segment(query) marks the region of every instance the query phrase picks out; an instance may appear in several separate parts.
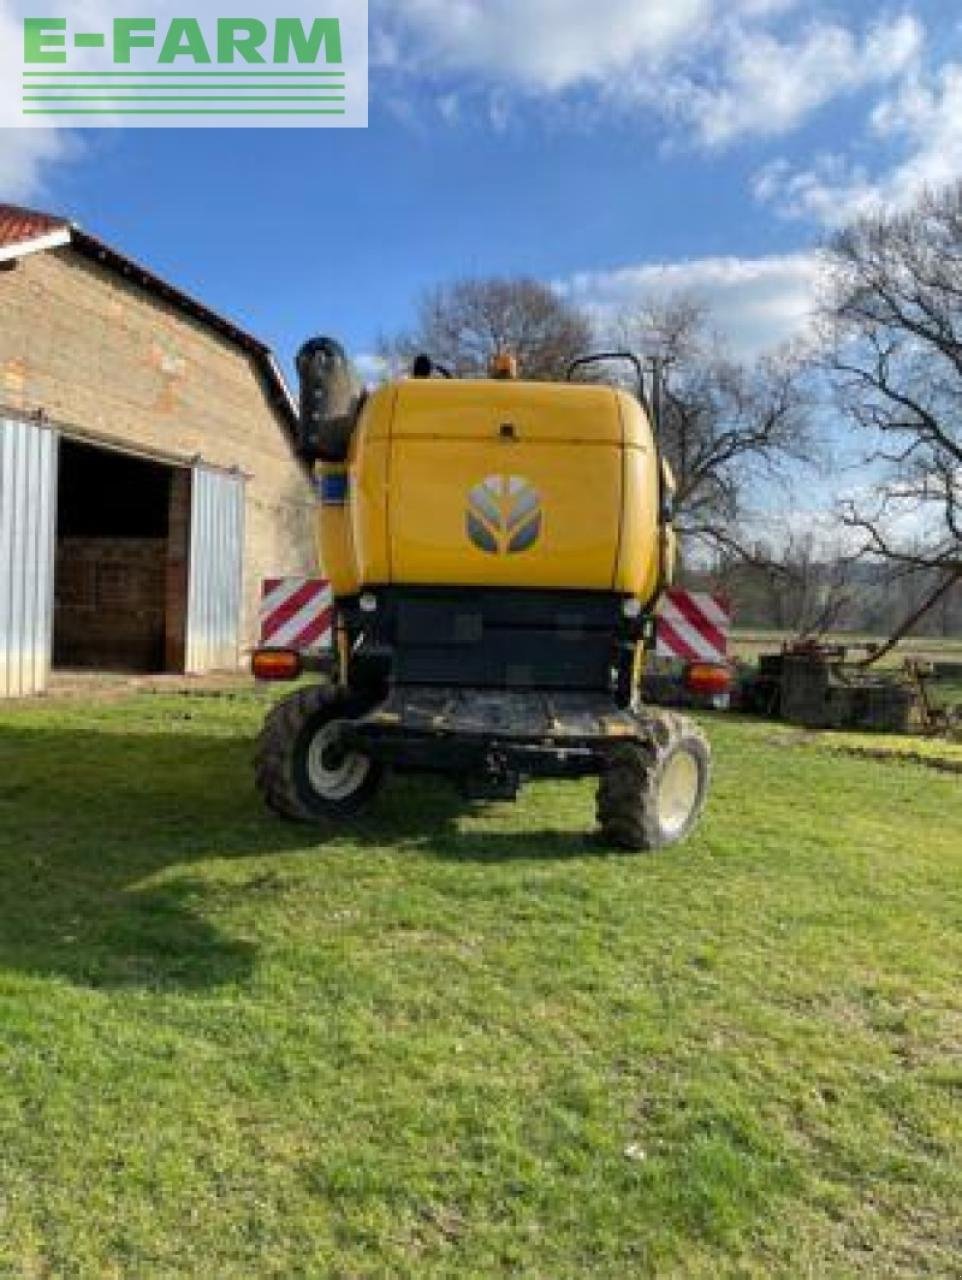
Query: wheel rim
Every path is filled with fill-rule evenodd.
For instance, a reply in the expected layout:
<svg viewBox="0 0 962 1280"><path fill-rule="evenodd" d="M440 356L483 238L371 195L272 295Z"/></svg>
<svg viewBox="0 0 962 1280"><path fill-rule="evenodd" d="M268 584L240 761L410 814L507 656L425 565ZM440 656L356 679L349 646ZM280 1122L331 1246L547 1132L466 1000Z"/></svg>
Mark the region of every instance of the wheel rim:
<svg viewBox="0 0 962 1280"><path fill-rule="evenodd" d="M698 762L692 754L686 751L677 751L668 761L662 773L658 793L658 813L661 829L669 837L679 836L691 820L696 807L700 790L700 774Z"/></svg>
<svg viewBox="0 0 962 1280"><path fill-rule="evenodd" d="M324 800L335 802L346 800L353 796L366 780L371 768L371 761L365 756L356 752L344 752L340 743L340 725L336 722L331 722L321 727L313 738L307 753L307 776L313 790Z"/></svg>

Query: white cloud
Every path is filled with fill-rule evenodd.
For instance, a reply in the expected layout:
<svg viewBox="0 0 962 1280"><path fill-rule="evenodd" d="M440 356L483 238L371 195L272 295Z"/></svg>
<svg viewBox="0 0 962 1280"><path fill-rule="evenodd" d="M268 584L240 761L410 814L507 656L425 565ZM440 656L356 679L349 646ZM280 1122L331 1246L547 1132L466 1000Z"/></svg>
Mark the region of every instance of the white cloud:
<svg viewBox="0 0 962 1280"><path fill-rule="evenodd" d="M810 220L831 228L840 226L857 216L881 205L880 191L863 166L854 164L845 157L837 154L822 154L809 167L796 169L784 159L775 160L758 172L753 183L754 196L762 203L771 204L784 217Z"/></svg>
<svg viewBox="0 0 962 1280"><path fill-rule="evenodd" d="M54 130L0 129L0 198L14 202L30 200L42 192L45 172L51 164L66 157L70 148L63 135ZM5 8L0 8L0 110L6 110L10 102L17 100L21 68L20 63L22 39L17 21Z"/></svg>
<svg viewBox="0 0 962 1280"><path fill-rule="evenodd" d="M668 101L681 116L693 123L703 144L717 148L745 135L772 136L790 132L812 113L834 99L874 83L890 82L916 63L925 37L917 19L908 16L874 26L860 41L848 28L834 23L815 23L796 39L782 40L761 29L734 28L725 45L719 82L707 86L695 79L681 78L671 83Z"/></svg>
<svg viewBox="0 0 962 1280"><path fill-rule="evenodd" d="M601 328L646 300L682 294L702 298L711 308L713 320L735 355L748 358L774 349L802 335L812 317L819 272L817 255L811 252L755 258L713 257L675 263L643 264L606 271L579 273L555 285L563 295L590 311Z"/></svg>
<svg viewBox="0 0 962 1280"><path fill-rule="evenodd" d="M640 58L661 58L705 28L713 10L713 0L603 0L586 5L582 0L394 0L389 17L407 31L405 36L398 35L396 26L389 26L386 48L392 48L395 65L402 47L414 67L475 72L491 80L513 82L531 90L556 91L627 71Z"/></svg>
<svg viewBox="0 0 962 1280"><path fill-rule="evenodd" d="M949 63L928 77L918 70L907 76L895 92L876 105L869 120L869 137L898 150L899 158L887 169L873 174L864 164L856 164L843 155L822 155L807 167L796 168L784 160L774 161L755 176L754 193L761 202L771 204L783 215L813 220L834 228L861 214L878 209L897 210L913 202L925 189L936 189L962 177L962 63Z"/></svg>
<svg viewBox="0 0 962 1280"><path fill-rule="evenodd" d="M55 130L26 130L0 129L0 199L15 202L26 202L41 196L45 190L47 173L54 164L70 159L77 154L78 146L70 136Z"/></svg>
<svg viewBox="0 0 962 1280"><path fill-rule="evenodd" d="M899 192L908 190L917 195L924 187L938 187L962 176L962 63L949 63L927 84L919 76L907 82L896 97L879 105L873 114L872 123L876 135L883 139L905 139L911 152L888 178L886 196L890 201Z"/></svg>
<svg viewBox="0 0 962 1280"><path fill-rule="evenodd" d="M69 131L39 126L35 128L0 128L0 200L18 202L43 201L50 175L61 164L76 160L84 151L79 134ZM23 17L37 11L24 0L0 0L0 115L5 119L15 118L19 115L23 64ZM110 16L100 0L72 0L70 16L82 30L94 31L107 29ZM94 54L77 54L77 67L91 66Z"/></svg>
<svg viewBox="0 0 962 1280"><path fill-rule="evenodd" d="M910 14L878 21L860 34L840 20L798 23L798 0L607 0L585 5L582 0L396 0L376 14L373 62L384 71L430 79L457 77L460 91L478 87L557 101L572 90L584 90L601 106L651 112L683 128L705 145L718 148L744 136L774 136L794 130L813 112L843 94L892 81L917 63L925 39L922 24Z"/></svg>

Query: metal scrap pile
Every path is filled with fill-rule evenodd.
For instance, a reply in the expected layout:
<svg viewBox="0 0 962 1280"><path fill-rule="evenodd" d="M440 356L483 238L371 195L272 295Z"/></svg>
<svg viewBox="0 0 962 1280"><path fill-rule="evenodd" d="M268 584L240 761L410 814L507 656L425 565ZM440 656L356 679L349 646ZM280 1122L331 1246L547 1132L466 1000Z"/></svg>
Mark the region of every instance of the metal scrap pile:
<svg viewBox="0 0 962 1280"><path fill-rule="evenodd" d="M782 653L762 656L757 671L742 681L740 705L744 710L781 719L791 724L810 729L860 730L904 734L921 725L918 689L908 677L897 672L883 673L849 662L847 649L814 644L803 644L786 648Z"/></svg>

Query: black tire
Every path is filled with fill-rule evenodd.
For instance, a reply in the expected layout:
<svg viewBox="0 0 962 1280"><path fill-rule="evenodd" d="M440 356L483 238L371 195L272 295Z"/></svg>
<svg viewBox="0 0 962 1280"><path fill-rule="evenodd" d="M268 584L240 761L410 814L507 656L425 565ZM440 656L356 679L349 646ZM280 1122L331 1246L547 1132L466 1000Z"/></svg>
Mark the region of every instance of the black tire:
<svg viewBox="0 0 962 1280"><path fill-rule="evenodd" d="M369 703L342 691L325 686L313 686L298 691L276 705L268 715L258 741L255 760L255 782L266 803L275 813L287 819L308 824L321 824L354 816L373 800L383 779L382 767L356 752L348 756L340 768L344 778L326 792L317 785L317 778L323 775L324 763L318 760L317 738L326 727L340 721L358 718L370 709ZM335 769L330 777L340 777Z"/></svg>
<svg viewBox="0 0 962 1280"><path fill-rule="evenodd" d="M698 727L688 718L668 712L649 712L639 714L640 740L615 744L610 750L598 789L598 822L605 841L617 847L634 851L656 851L683 842L696 826L707 799L711 773L710 745ZM684 779L683 798L675 805L667 804L663 786L679 775Z"/></svg>

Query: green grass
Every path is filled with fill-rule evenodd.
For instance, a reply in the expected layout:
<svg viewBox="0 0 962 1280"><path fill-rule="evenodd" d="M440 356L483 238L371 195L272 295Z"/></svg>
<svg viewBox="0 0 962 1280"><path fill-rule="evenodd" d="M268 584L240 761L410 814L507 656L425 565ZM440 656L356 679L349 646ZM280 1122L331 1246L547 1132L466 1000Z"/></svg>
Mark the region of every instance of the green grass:
<svg viewBox="0 0 962 1280"><path fill-rule="evenodd" d="M592 788L578 784L532 787L518 807L467 810L441 786L396 781L360 830L324 845L263 813L249 786L250 744L264 705L247 693L8 708L0 717L0 1276L706 1276L950 1276L962 1272L962 795L958 777L814 751L768 725L711 720L718 772L709 818L690 845L660 858L614 856L590 840Z"/></svg>

